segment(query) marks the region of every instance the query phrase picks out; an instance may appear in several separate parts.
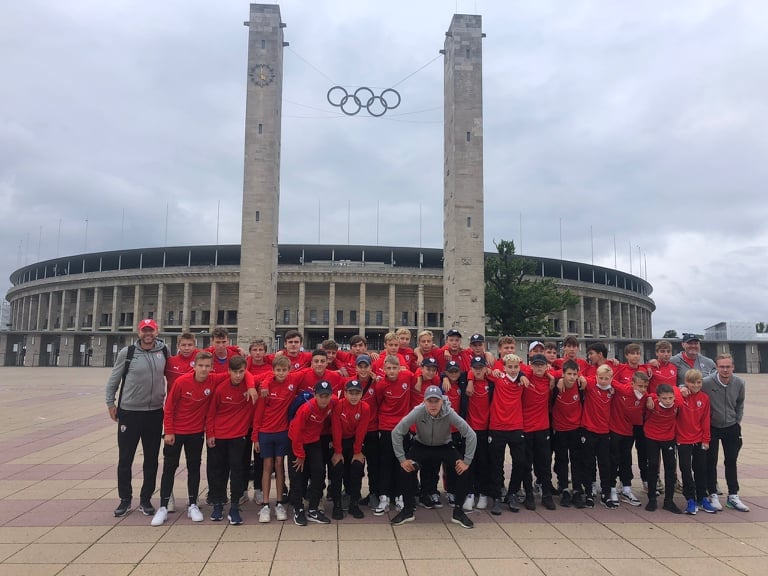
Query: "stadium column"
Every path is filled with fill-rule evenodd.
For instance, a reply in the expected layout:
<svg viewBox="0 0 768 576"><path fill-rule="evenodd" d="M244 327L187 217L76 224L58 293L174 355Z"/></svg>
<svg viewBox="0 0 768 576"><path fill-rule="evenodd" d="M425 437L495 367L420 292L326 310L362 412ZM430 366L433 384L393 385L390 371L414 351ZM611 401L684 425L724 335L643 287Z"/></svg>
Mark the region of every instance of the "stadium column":
<svg viewBox="0 0 768 576"><path fill-rule="evenodd" d="M418 334L424 330L424 287L423 283L418 285L417 322L417 338L416 343L418 343Z"/></svg>
<svg viewBox="0 0 768 576"><path fill-rule="evenodd" d="M111 331L116 333L118 325L118 309L120 294L120 288L117 284L113 288L112 306Z"/></svg>
<svg viewBox="0 0 768 576"><path fill-rule="evenodd" d="M51 331L53 324L53 310L54 292L50 291L48 294L48 312L46 328L47 331Z"/></svg>
<svg viewBox="0 0 768 576"><path fill-rule="evenodd" d="M67 304L67 290L63 288L61 297L60 318L60 324L59 329L64 330L68 327L66 318Z"/></svg>
<svg viewBox="0 0 768 576"><path fill-rule="evenodd" d="M297 330L301 333L303 338L305 335L305 317L306 295L306 284L304 281L300 281L299 284L298 304L297 325Z"/></svg>
<svg viewBox="0 0 768 576"><path fill-rule="evenodd" d="M609 297L607 300L607 336L611 339L613 336L613 325L612 306L612 302Z"/></svg>
<svg viewBox="0 0 768 576"><path fill-rule="evenodd" d="M98 287L94 287L94 292L92 312L92 318L91 329L94 333L98 330L99 326L99 310L101 305L102 293L102 288Z"/></svg>
<svg viewBox="0 0 768 576"><path fill-rule="evenodd" d="M217 324L218 314L218 282L211 282L210 289L210 298L209 305L210 309L209 318L209 333L212 333ZM247 348L247 342L242 345ZM240 342L239 337L237 342Z"/></svg>
<svg viewBox="0 0 768 576"><path fill-rule="evenodd" d="M561 311L560 318L560 324L561 322L560 330L560 334L564 337L568 334L568 312L567 307Z"/></svg>
<svg viewBox="0 0 768 576"><path fill-rule="evenodd" d="M190 329L191 299L191 286L190 282L184 282L183 294L182 317L182 332L188 332Z"/></svg>
<svg viewBox="0 0 768 576"><path fill-rule="evenodd" d="M74 330L77 331L80 329L80 320L82 297L82 292L83 292L82 288L77 288L76 291L75 312L74 317Z"/></svg>
<svg viewBox="0 0 768 576"><path fill-rule="evenodd" d="M164 327L164 311L165 289L165 284L161 282L158 285L157 299L155 319L158 326L158 331L162 332Z"/></svg>
<svg viewBox="0 0 768 576"><path fill-rule="evenodd" d="M358 317L359 331L359 335L365 337L365 321L366 299L366 283L360 283L359 300L359 313Z"/></svg>
<svg viewBox="0 0 768 576"><path fill-rule="evenodd" d="M140 306L141 302L141 285L137 284L134 288L133 313L133 324L137 325L140 320L144 318L141 315L141 310Z"/></svg>
<svg viewBox="0 0 768 576"><path fill-rule="evenodd" d="M336 287L335 282L329 282L329 301L328 305L329 309L328 320L328 339L335 339L335 322L336 318L335 314L336 302Z"/></svg>
<svg viewBox="0 0 768 576"><path fill-rule="evenodd" d="M595 296L593 299L593 308L594 306L593 313L594 318L593 337L599 337L600 333L600 327L599 304L599 299Z"/></svg>
<svg viewBox="0 0 768 576"><path fill-rule="evenodd" d="M244 346L256 336L269 341L274 341L277 296L278 233L280 173L281 113L283 66L283 27L279 5L251 4L249 21L245 23L249 28L247 78L241 247L238 316L238 342Z"/></svg>
<svg viewBox="0 0 768 576"><path fill-rule="evenodd" d="M388 308L389 322L388 323L390 331L394 331L397 329L396 320L396 286L394 283L390 283L389 286L388 304Z"/></svg>
<svg viewBox="0 0 768 576"><path fill-rule="evenodd" d="M578 330L579 338L583 339L585 335L584 300L584 296L579 294L579 299Z"/></svg>
<svg viewBox="0 0 768 576"><path fill-rule="evenodd" d="M36 317L35 322L35 330L40 332L41 328L41 318L42 308L43 294L41 293L37 295Z"/></svg>
<svg viewBox="0 0 768 576"><path fill-rule="evenodd" d="M482 68L482 24L480 15L454 14L444 44L444 188L444 329L457 328L466 333L485 332L484 281L483 147Z"/></svg>

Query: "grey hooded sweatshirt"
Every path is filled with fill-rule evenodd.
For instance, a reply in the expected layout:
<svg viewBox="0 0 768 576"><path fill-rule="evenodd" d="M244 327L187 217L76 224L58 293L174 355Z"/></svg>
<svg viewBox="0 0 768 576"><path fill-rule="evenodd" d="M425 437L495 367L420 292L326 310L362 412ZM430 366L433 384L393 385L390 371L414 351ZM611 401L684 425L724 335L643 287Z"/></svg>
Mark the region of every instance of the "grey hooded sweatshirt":
<svg viewBox="0 0 768 576"><path fill-rule="evenodd" d="M403 462L406 458L403 446L403 438L412 425L416 424L416 441L425 446L440 446L452 443L451 425L455 426L466 440L466 446L463 461L466 465L470 465L474 457L477 440L476 433L470 427L465 420L458 415L450 406L448 399L444 395L442 408L438 416L433 417L427 412L426 407L423 403L413 408L411 412L403 418L393 430L391 435L394 452L399 461Z"/></svg>
<svg viewBox="0 0 768 576"><path fill-rule="evenodd" d="M134 343L136 347L123 388L122 397L120 408L129 411L149 411L163 408L166 389L164 376L165 366L164 341L156 338L152 350L145 350L141 348L139 339ZM116 405L116 395L123 373L128 347L124 347L118 353L115 364L106 385L106 403L109 408Z"/></svg>

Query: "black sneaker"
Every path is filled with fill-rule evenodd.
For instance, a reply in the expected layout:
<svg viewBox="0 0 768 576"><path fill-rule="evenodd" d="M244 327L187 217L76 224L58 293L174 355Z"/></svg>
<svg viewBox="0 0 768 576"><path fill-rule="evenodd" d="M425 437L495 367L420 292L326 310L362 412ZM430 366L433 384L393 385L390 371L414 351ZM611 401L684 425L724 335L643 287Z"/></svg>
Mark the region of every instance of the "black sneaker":
<svg viewBox="0 0 768 576"><path fill-rule="evenodd" d="M334 503L332 513L332 518L335 520L340 520L344 518L344 514L341 503L339 502L335 502L334 500Z"/></svg>
<svg viewBox="0 0 768 576"><path fill-rule="evenodd" d="M552 494L543 495L541 501L543 506L548 510L556 510L556 505L553 498Z"/></svg>
<svg viewBox="0 0 768 576"><path fill-rule="evenodd" d="M533 492L526 492L524 503L525 508L528 510L534 511L536 508L535 500L534 497Z"/></svg>
<svg viewBox="0 0 768 576"><path fill-rule="evenodd" d="M560 484L559 483L557 487L554 487L550 482L549 487L549 492L553 495L559 495L562 493L562 489Z"/></svg>
<svg viewBox="0 0 768 576"><path fill-rule="evenodd" d="M364 513L358 505L354 503L350 503L348 511L353 518L360 519L364 518Z"/></svg>
<svg viewBox="0 0 768 576"><path fill-rule="evenodd" d="M649 498L649 500L645 508L646 511L652 512L657 510L657 502L655 498Z"/></svg>
<svg viewBox="0 0 768 576"><path fill-rule="evenodd" d="M664 510L668 511L675 514L682 514L682 510L672 501L671 500L669 501L665 500L663 506L662 506Z"/></svg>
<svg viewBox="0 0 768 576"><path fill-rule="evenodd" d="M149 500L140 502L139 509L143 515L148 516L153 516L156 511L154 507Z"/></svg>
<svg viewBox="0 0 768 576"><path fill-rule="evenodd" d="M490 511L492 515L500 516L502 513L501 500L497 498L493 500L493 504Z"/></svg>
<svg viewBox="0 0 768 576"><path fill-rule="evenodd" d="M464 528L473 528L474 524L468 517L462 508L457 506L458 507L454 507L451 522L458 524Z"/></svg>
<svg viewBox="0 0 768 576"><path fill-rule="evenodd" d="M573 501L570 493L567 489L562 491L561 495L560 504L561 507L567 508L571 506Z"/></svg>
<svg viewBox="0 0 768 576"><path fill-rule="evenodd" d="M300 508L300 510L294 512L294 521L295 525L300 526L307 526L308 520L307 522L307 517L304 510Z"/></svg>
<svg viewBox="0 0 768 576"><path fill-rule="evenodd" d="M242 518L240 514L239 508L235 506L232 506L229 512L227 517L229 521L230 525L240 525L243 523Z"/></svg>
<svg viewBox="0 0 768 576"><path fill-rule="evenodd" d="M619 506L615 501L611 500L610 496L602 496L601 498L601 502L604 507L610 510L611 510L619 508Z"/></svg>
<svg viewBox="0 0 768 576"><path fill-rule="evenodd" d="M513 494L512 496L507 498L507 505L509 510L514 513L519 513L520 509L517 499Z"/></svg>
<svg viewBox="0 0 768 576"><path fill-rule="evenodd" d="M585 496L584 505L586 508L593 509L595 505L594 495L590 494L589 494Z"/></svg>
<svg viewBox="0 0 768 576"><path fill-rule="evenodd" d="M214 504L212 512L210 518L213 521L221 521L223 518L223 512L224 504Z"/></svg>
<svg viewBox="0 0 768 576"><path fill-rule="evenodd" d="M585 500L583 494L580 492L574 492L571 500L573 505L576 509L584 509L586 506Z"/></svg>
<svg viewBox="0 0 768 576"><path fill-rule="evenodd" d="M435 505L432 499L429 495L420 495L418 501L419 505L424 508L429 509L434 509Z"/></svg>
<svg viewBox="0 0 768 576"><path fill-rule="evenodd" d="M358 506L368 506L369 504L370 494L362 498L358 501Z"/></svg>
<svg viewBox="0 0 768 576"><path fill-rule="evenodd" d="M403 508L391 521L391 525L398 526L410 522L414 521L415 517L413 509L408 508Z"/></svg>
<svg viewBox="0 0 768 576"><path fill-rule="evenodd" d="M330 519L326 517L322 510L309 510L307 513L307 519L310 521L321 524L330 524Z"/></svg>
<svg viewBox="0 0 768 576"><path fill-rule="evenodd" d="M130 509L131 505L131 501L130 497L125 499L121 499L119 505L114 511L114 517L122 517L126 515Z"/></svg>

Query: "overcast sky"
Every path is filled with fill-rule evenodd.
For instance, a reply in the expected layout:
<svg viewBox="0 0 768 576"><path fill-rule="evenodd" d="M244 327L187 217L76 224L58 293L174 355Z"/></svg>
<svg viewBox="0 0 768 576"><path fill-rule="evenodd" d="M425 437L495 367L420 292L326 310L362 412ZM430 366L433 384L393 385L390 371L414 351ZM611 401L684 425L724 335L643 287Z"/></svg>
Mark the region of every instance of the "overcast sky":
<svg viewBox="0 0 768 576"><path fill-rule="evenodd" d="M768 203L768 6L763 2L668 0L642 2L454 0L365 2L286 0L280 3L288 47L284 56L280 242L377 244L376 207L380 201L378 242L382 245L442 247L443 69L440 57L398 86L403 104L382 118L343 116L325 101L332 84L389 88L439 55L453 12L482 14L484 31L485 245L492 251L494 240L511 239L528 254L590 262L630 271L645 276L654 287L654 336L668 329L698 332L720 320L767 321ZM239 243L246 78L248 2L237 0L109 0L25 0L0 6L0 198L5 216L0 232L0 293L8 290L10 273L19 266L59 255L133 247L216 243L219 201L218 243Z"/></svg>

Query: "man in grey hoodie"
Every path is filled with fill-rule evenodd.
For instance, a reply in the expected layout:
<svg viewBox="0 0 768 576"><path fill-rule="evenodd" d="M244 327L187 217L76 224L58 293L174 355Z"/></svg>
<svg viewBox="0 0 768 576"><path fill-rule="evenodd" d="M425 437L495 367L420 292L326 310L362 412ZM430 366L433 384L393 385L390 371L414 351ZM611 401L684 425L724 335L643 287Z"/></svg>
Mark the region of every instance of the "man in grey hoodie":
<svg viewBox="0 0 768 576"><path fill-rule="evenodd" d="M473 523L466 515L462 508L469 486L470 477L467 471L474 457L477 439L476 434L462 418L451 408L450 403L438 386L428 386L424 393L424 401L416 407L398 423L391 435L394 453L401 465L401 485L404 491L404 508L390 521L394 525L400 525L414 520L415 492L415 472L421 468L426 475L432 474L436 477L441 465L455 469L457 475L455 503L451 521L465 528L473 528ZM452 443L451 426L455 427L466 440L465 453L463 459ZM403 438L414 424L416 428L416 436L406 456L403 446Z"/></svg>
<svg viewBox="0 0 768 576"><path fill-rule="evenodd" d="M118 423L118 442L119 456L117 472L120 503L114 511L116 517L124 516L130 510L132 495L131 470L138 444L141 440L143 453L143 482L140 494L140 510L145 515L152 516L155 512L150 499L155 490L163 423L163 406L166 389L164 373L168 353L164 343L158 337L158 327L153 319L144 319L138 325L139 338L134 344L133 356L128 364L128 370L116 401L117 392L123 377L130 347L120 350L106 386L106 400L109 416Z"/></svg>

